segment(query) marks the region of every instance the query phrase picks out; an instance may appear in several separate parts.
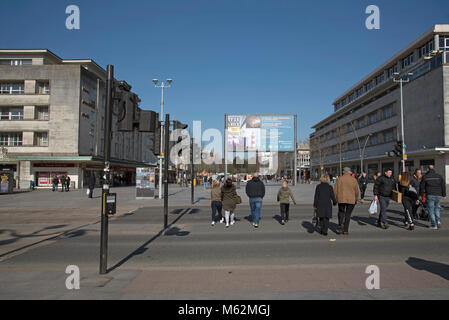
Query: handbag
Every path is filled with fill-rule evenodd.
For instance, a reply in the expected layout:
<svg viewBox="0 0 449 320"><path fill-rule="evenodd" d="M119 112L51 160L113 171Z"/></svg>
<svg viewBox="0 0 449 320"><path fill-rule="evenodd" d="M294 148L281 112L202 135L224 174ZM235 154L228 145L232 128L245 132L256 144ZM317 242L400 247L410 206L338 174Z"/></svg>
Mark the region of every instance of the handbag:
<svg viewBox="0 0 449 320"><path fill-rule="evenodd" d="M237 195L236 200L235 199L236 204L241 204L242 202L242 201L241 197Z"/></svg>

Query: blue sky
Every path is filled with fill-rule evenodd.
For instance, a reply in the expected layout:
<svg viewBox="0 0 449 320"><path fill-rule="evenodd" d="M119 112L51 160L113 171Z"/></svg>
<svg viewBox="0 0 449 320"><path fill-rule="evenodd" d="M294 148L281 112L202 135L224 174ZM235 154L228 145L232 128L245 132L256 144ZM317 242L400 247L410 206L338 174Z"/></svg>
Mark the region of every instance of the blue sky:
<svg viewBox="0 0 449 320"><path fill-rule="evenodd" d="M108 64L114 64L116 78L126 80L141 97L143 108L159 111L160 91L154 88L151 81L153 77L174 79L173 87L166 91L166 110L175 118L190 124L194 120L203 120L203 129L214 128L223 129L225 113L267 113L298 114L298 139L305 140L312 131L311 127L333 111L332 102L338 96L435 24L449 23L449 0L405 1L394 0L294 1L234 0L225 1L207 0L174 0L164 1L142 0L117 1L89 0L42 0L38 1L2 0L0 15L0 48L48 48L62 58L91 58L104 67ZM72 4L78 5L81 12L81 29L69 31L65 27L65 8ZM381 14L381 29L368 31L365 27L366 7L372 4L379 6Z"/></svg>

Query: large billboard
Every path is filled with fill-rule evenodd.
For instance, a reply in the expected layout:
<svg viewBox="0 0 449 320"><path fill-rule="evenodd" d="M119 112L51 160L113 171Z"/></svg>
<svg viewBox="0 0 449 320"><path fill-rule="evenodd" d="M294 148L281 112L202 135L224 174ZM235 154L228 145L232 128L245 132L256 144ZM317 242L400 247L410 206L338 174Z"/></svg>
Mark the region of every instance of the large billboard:
<svg viewBox="0 0 449 320"><path fill-rule="evenodd" d="M260 152L288 151L295 152L295 115L226 115L226 120L227 152L238 151L242 152L262 151Z"/></svg>

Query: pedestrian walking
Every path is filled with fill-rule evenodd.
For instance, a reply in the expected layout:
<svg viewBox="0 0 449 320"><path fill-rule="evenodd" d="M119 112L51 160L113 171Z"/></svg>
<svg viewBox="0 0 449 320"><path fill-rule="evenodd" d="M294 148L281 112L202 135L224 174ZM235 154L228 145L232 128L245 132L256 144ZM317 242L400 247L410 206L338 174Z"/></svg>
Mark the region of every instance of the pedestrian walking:
<svg viewBox="0 0 449 320"><path fill-rule="evenodd" d="M53 186L52 189L53 192L57 192L58 190L58 186L59 180L57 176L55 175L54 174L52 181Z"/></svg>
<svg viewBox="0 0 449 320"><path fill-rule="evenodd" d="M96 179L94 174L92 173L88 179L89 196L87 197L92 198L93 198L93 193L96 183Z"/></svg>
<svg viewBox="0 0 449 320"><path fill-rule="evenodd" d="M419 189L421 195L426 195L427 206L428 206L431 225L430 228L434 230L441 228L440 206L440 202L446 198L446 185L443 177L435 172L435 168L432 164L429 168L427 173L423 177Z"/></svg>
<svg viewBox="0 0 449 320"><path fill-rule="evenodd" d="M221 188L221 194L222 208L225 212L225 216L226 228L230 226L235 224L235 211L237 203L238 195L236 192L236 188L233 183L231 178L228 178L225 183Z"/></svg>
<svg viewBox="0 0 449 320"><path fill-rule="evenodd" d="M277 196L277 201L280 202L281 220L281 224L284 225L289 221L289 217L290 197L295 205L296 205L296 201L293 195L291 190L288 186L288 184L285 180L282 184L282 186L279 190Z"/></svg>
<svg viewBox="0 0 449 320"><path fill-rule="evenodd" d="M412 179L417 187L417 192L419 198L420 192L420 186L422 179L422 170L418 168L419 169L416 169L412 177ZM419 200L416 204L415 201L412 206L412 215L414 219L418 219L417 212L417 210L419 206Z"/></svg>
<svg viewBox="0 0 449 320"><path fill-rule="evenodd" d="M70 190L70 186L71 180L69 176L67 174L66 179L66 191L69 192Z"/></svg>
<svg viewBox="0 0 449 320"><path fill-rule="evenodd" d="M222 216L222 199L221 194L222 192L220 186L220 181L218 180L213 181L213 186L211 190L211 198L212 220L212 225L213 227L216 223L216 215L218 211L218 220L221 223L225 222Z"/></svg>
<svg viewBox="0 0 449 320"><path fill-rule="evenodd" d="M252 223L255 228L259 228L260 214L261 210L264 196L265 196L265 186L263 182L259 179L259 174L256 172L251 180L247 183L246 188L246 193L249 199L251 212L251 217Z"/></svg>
<svg viewBox="0 0 449 320"><path fill-rule="evenodd" d="M404 223L410 230L414 230L414 220L412 211L413 211L412 207L414 203L419 203L418 198L418 194L417 189L418 187L409 172L406 172L401 175L401 179L398 185L398 190L402 195L402 202L404 209Z"/></svg>
<svg viewBox="0 0 449 320"><path fill-rule="evenodd" d="M321 184L317 185L315 190L314 201L314 210L315 208L317 218L319 218L320 226L320 233L325 236L329 235L328 234L329 220L332 219L332 206L335 206L337 203L334 193L334 189L330 185L330 178L327 174L323 174L320 179Z"/></svg>
<svg viewBox="0 0 449 320"><path fill-rule="evenodd" d="M380 211L377 226L383 229L388 229L389 227L387 220L387 214L386 212L390 201L392 196L393 190L397 190L396 182L394 178L392 169L387 169L384 174L376 179L373 190L374 198L375 201L379 201L380 207Z"/></svg>
<svg viewBox="0 0 449 320"><path fill-rule="evenodd" d="M64 192L66 187L66 180L65 175L61 175L60 178L61 188L61 192Z"/></svg>
<svg viewBox="0 0 449 320"><path fill-rule="evenodd" d="M362 172L362 173L358 180L361 196L361 203L362 203L366 202L364 200L365 194L367 187L368 181L367 174L364 172Z"/></svg>
<svg viewBox="0 0 449 320"><path fill-rule="evenodd" d="M346 167L343 169L344 174L338 178L334 187L334 191L336 199L338 203L338 218L339 230L338 230L340 234L349 235L349 227L352 213L357 202L359 195L359 186L357 180L354 178L350 168Z"/></svg>

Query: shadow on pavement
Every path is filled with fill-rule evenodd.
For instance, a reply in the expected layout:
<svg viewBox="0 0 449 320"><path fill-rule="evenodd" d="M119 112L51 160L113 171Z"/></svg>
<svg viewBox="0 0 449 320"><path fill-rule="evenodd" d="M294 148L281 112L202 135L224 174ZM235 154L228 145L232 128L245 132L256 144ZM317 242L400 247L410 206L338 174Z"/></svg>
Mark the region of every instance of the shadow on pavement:
<svg viewBox="0 0 449 320"><path fill-rule="evenodd" d="M308 221L303 221L302 223L302 227L307 230L307 232L311 234L315 232L316 230L315 226L310 222Z"/></svg>
<svg viewBox="0 0 449 320"><path fill-rule="evenodd" d="M0 234L7 233L9 232L12 238L10 239L0 241L0 246L5 245L7 245L18 241L21 239L28 238L32 238L46 236L50 236L61 233L57 232L41 234L41 232L43 232L47 230L53 230L63 228L67 226L68 225L56 225L54 226L50 226L37 230L30 234L18 234L16 230L6 229L4 229L0 230ZM4 255L0 255L0 257L2 256Z"/></svg>
<svg viewBox="0 0 449 320"><path fill-rule="evenodd" d="M414 257L409 257L406 261L407 264L417 270L423 270L432 273L441 277L448 281L449 281L449 265L431 261L426 260Z"/></svg>
<svg viewBox="0 0 449 320"><path fill-rule="evenodd" d="M186 214L193 210L199 210L197 209L186 208L188 209L176 209L171 212L178 212L179 216L171 223L165 228L161 230L154 236L150 239L144 243L131 253L127 256L121 260L112 267L106 270L108 274L124 264L135 256L142 254L148 250L147 246L157 239L162 235L173 236L171 235L185 236L189 234L189 231L187 234L184 232L180 232L180 229L176 227L170 228L175 224ZM183 211L176 211L181 210Z"/></svg>

